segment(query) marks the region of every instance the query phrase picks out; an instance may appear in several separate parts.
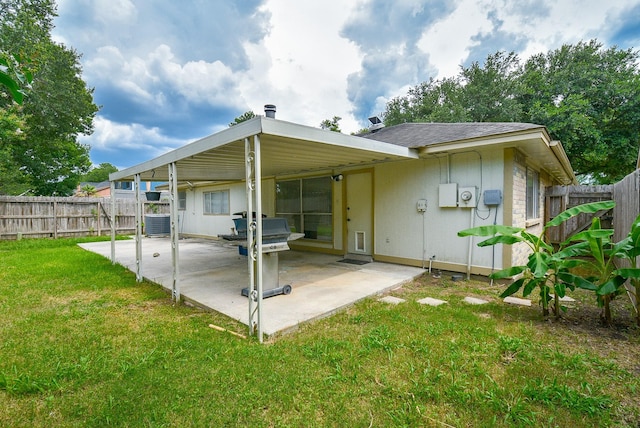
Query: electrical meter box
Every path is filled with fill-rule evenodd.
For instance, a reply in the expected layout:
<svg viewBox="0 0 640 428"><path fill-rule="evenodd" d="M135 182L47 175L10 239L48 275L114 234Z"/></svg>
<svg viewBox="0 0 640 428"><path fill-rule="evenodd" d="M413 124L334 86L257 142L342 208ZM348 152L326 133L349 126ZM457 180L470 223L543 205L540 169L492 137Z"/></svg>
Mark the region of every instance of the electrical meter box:
<svg viewBox="0 0 640 428"><path fill-rule="evenodd" d="M461 207L466 208L464 207L471 208L476 207L476 195L477 189L474 185L473 187L460 187L458 190L458 205Z"/></svg>
<svg viewBox="0 0 640 428"><path fill-rule="evenodd" d="M439 184L439 207L457 207L457 197L458 195L457 191L458 187L457 183L448 183L444 184Z"/></svg>
<svg viewBox="0 0 640 428"><path fill-rule="evenodd" d="M501 190L497 189L493 190L485 190L484 193L484 204L487 206L497 206L501 204L502 200L502 194Z"/></svg>

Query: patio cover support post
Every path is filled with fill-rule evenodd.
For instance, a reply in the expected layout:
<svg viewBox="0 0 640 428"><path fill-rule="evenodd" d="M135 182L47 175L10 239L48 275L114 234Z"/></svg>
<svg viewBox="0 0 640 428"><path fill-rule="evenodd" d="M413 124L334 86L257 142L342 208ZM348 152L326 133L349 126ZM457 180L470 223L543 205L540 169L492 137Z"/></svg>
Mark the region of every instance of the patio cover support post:
<svg viewBox="0 0 640 428"><path fill-rule="evenodd" d="M250 139L245 137L245 152L246 168L245 172L247 204L247 226L249 286L248 301L249 315L248 322L250 336L256 331L260 344L263 340L261 311L262 311L262 220L260 169L260 142L257 134L254 138L254 146L252 151ZM254 207L255 201L255 216L253 215Z"/></svg>
<svg viewBox="0 0 640 428"><path fill-rule="evenodd" d="M135 174L134 178L135 200L135 234L136 256L136 282L142 282L142 212L141 186L140 174Z"/></svg>
<svg viewBox="0 0 640 428"><path fill-rule="evenodd" d="M111 228L111 258L112 264L116 264L115 251L116 226L115 222L116 218L116 212L115 189L115 182L111 180L110 185L111 212L111 220L110 224Z"/></svg>
<svg viewBox="0 0 640 428"><path fill-rule="evenodd" d="M250 214L253 212L253 163L253 155L249 138L245 138L245 175L247 206L247 242L248 258L247 256L249 278L248 291L248 312L249 337L253 334L254 328L253 323L253 319L255 303L254 296L255 281L253 243L253 236L250 227L252 226Z"/></svg>
<svg viewBox="0 0 640 428"><path fill-rule="evenodd" d="M179 238L177 221L178 219L178 208L177 203L178 199L177 178L177 168L175 162L171 162L168 166L170 209L170 228L171 246L173 271L172 286L172 297L175 303L180 301L179 266Z"/></svg>
<svg viewBox="0 0 640 428"><path fill-rule="evenodd" d="M263 237L262 232L263 227L262 216L262 202L261 189L262 185L261 170L261 145L259 136L256 134L254 137L254 153L255 159L254 163L255 177L255 201L256 215L254 220L256 223L256 239L257 261L256 265L257 275L257 315L258 337L261 344L263 341L262 316L263 284L263 262L262 241Z"/></svg>

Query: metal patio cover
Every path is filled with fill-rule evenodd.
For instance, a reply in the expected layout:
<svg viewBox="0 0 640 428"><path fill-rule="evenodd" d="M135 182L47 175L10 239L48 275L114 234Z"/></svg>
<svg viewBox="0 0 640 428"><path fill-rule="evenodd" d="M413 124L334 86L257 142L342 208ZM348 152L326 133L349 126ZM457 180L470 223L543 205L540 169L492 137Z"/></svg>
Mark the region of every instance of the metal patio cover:
<svg viewBox="0 0 640 428"><path fill-rule="evenodd" d="M323 170L338 169L387 161L419 158L418 151L415 149L292 123L262 116L258 116L252 119L196 141L150 160L129 168L110 174L110 181L122 181L133 180L137 173L142 181L168 181L168 164L175 163L177 170L177 177L180 182L217 181L239 181L245 179L245 155L244 140L248 137L251 141L256 134L260 139L262 177L299 174Z"/></svg>

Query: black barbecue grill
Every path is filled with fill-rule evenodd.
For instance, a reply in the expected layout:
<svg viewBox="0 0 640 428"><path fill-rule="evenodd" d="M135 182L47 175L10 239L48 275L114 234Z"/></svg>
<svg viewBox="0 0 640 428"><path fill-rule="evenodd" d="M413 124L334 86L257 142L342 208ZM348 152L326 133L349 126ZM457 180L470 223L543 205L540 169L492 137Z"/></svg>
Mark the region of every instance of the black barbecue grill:
<svg viewBox="0 0 640 428"><path fill-rule="evenodd" d="M289 250L288 241L301 238L304 234L291 233L287 220L284 218L262 218L262 240L263 266L262 276L263 280L263 298L271 297L282 294L289 294L292 290L291 285L279 286L279 279L278 254L281 251ZM236 234L226 235L220 235L220 237L226 240L236 242L240 245L239 252L243 255L247 255L249 246L247 220L246 215L241 218L233 218ZM244 296L249 296L249 288L245 288L240 292Z"/></svg>

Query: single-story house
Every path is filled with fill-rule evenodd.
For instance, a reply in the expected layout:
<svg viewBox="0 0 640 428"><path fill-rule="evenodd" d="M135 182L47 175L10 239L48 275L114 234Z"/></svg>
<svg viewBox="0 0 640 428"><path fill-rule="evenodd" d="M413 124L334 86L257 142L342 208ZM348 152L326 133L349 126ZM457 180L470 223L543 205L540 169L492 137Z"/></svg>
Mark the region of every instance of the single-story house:
<svg viewBox="0 0 640 428"><path fill-rule="evenodd" d="M477 248L473 238L459 238L456 232L470 227L495 223L526 227L533 233L540 233L544 214L544 186L577 183L572 168L560 142L552 140L544 126L524 123L409 123L387 127L375 123L370 132L359 136L338 133L275 119L273 110L259 116L135 166L109 175L112 182L129 181L167 181L172 205L171 231L174 242L175 295L179 298L178 269L178 235L216 238L233 232L237 212L255 212L257 216L286 218L292 232L304 233L304 238L288 243L293 250L322 252L386 262L483 275L522 262L527 256L526 247L508 246ZM258 250L256 264L248 262L249 270L262 271L262 253ZM249 287L260 291L260 274ZM257 232L262 233L261 222L256 222Z"/></svg>

